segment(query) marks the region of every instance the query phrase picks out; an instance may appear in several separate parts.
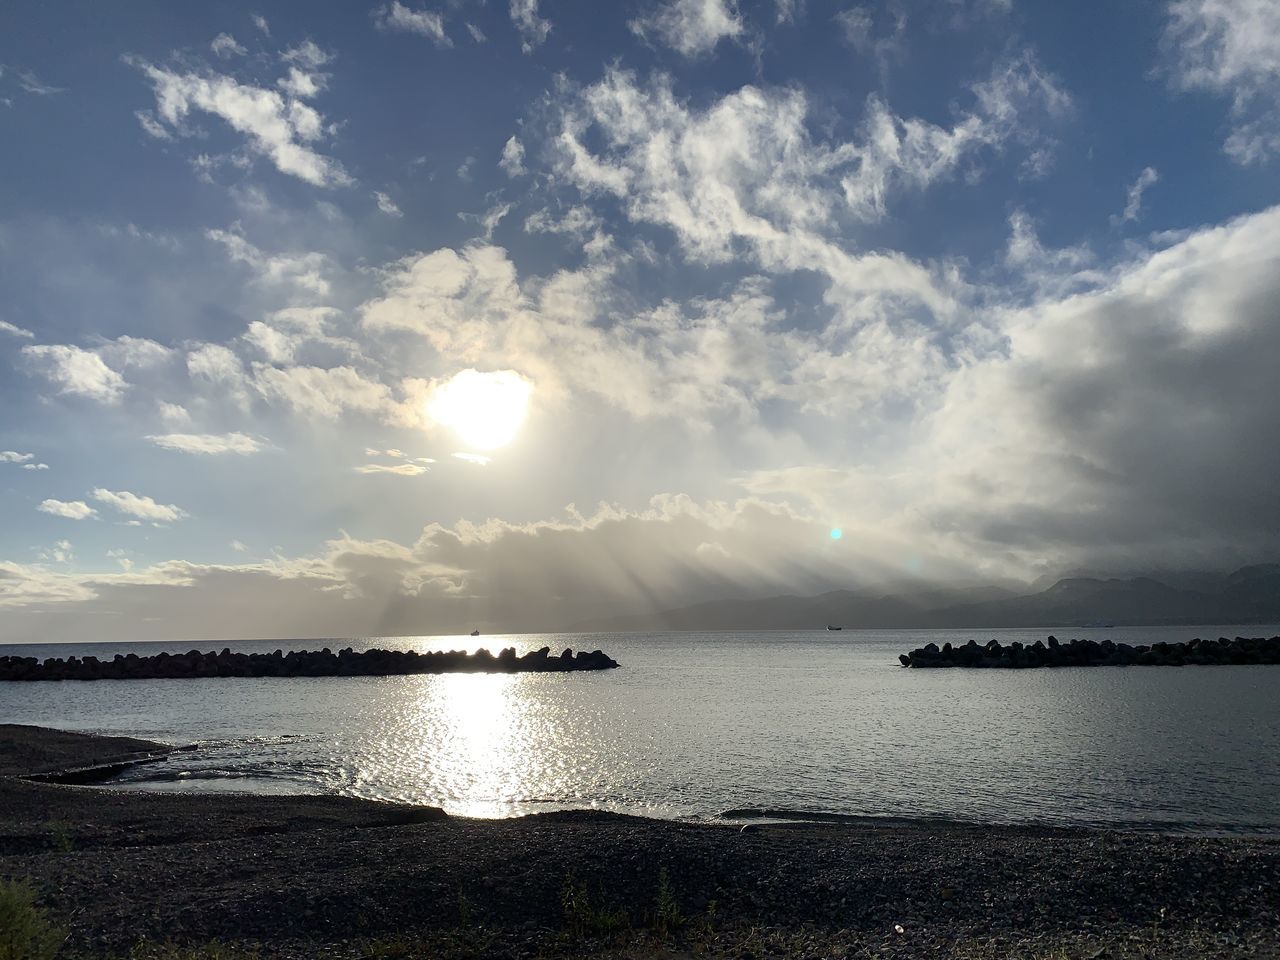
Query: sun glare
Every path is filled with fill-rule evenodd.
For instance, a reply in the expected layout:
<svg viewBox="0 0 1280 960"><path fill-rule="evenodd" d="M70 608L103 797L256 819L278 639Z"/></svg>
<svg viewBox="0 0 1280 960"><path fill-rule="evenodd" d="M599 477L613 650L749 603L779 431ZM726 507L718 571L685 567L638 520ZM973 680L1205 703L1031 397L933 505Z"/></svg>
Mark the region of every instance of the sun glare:
<svg viewBox="0 0 1280 960"><path fill-rule="evenodd" d="M464 443L476 449L491 450L504 446L512 440L526 416L533 383L511 370L487 372L468 369L435 386L427 400L425 411L432 420L453 430Z"/></svg>

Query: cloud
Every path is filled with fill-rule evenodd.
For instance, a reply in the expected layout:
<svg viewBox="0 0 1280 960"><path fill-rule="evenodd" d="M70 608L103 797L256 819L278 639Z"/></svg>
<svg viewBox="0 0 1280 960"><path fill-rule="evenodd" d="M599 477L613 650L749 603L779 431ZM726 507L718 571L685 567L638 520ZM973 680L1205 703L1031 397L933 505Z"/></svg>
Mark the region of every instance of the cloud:
<svg viewBox="0 0 1280 960"><path fill-rule="evenodd" d="M109 367L97 353L71 345L35 345L23 347L22 351L33 366L59 388L60 394L81 396L106 404L116 404L121 400L128 385L121 375Z"/></svg>
<svg viewBox="0 0 1280 960"><path fill-rule="evenodd" d="M19 86L27 93L38 96L50 96L64 92L64 89L45 83L34 72L27 70L16 70L15 74L18 79Z"/></svg>
<svg viewBox="0 0 1280 960"><path fill-rule="evenodd" d="M75 556L72 544L69 540L63 539L55 542L53 547L40 552L39 559L46 562L61 563L69 563L75 560Z"/></svg>
<svg viewBox="0 0 1280 960"><path fill-rule="evenodd" d="M1280 466L1275 445L1256 442L1280 431L1280 409L1268 399L1267 372L1280 358L1280 332L1271 320L1280 284L1280 207L1201 230L1165 249L1141 252L1108 271L1090 290L1050 296L1007 311L998 320L1005 348L960 367L928 425L928 441L912 453L918 475L930 474L929 492L906 489L928 526L963 544L965 550L1030 570L1041 563L1132 571L1145 565L1220 568L1273 556L1280 550L1280 504L1267 480Z"/></svg>
<svg viewBox="0 0 1280 960"><path fill-rule="evenodd" d="M348 410L375 416L389 416L396 406L393 396L385 384L369 379L353 368L345 366L330 368L299 366L281 369L261 364L254 364L254 385L267 400L280 403L304 415L336 420Z"/></svg>
<svg viewBox="0 0 1280 960"><path fill-rule="evenodd" d="M0 463L25 463L33 460L35 455L28 453L19 453L15 451L7 450L5 451L0 451Z"/></svg>
<svg viewBox="0 0 1280 960"><path fill-rule="evenodd" d="M457 459L480 466L484 466L492 462L493 457L467 452L456 452L451 455Z"/></svg>
<svg viewBox="0 0 1280 960"><path fill-rule="evenodd" d="M538 0L511 0L509 9L511 21L516 27L522 38L522 50L526 53L530 53L547 39L552 27L551 23L538 14Z"/></svg>
<svg viewBox="0 0 1280 960"><path fill-rule="evenodd" d="M271 33L268 21L261 15L256 13L251 15L251 19L256 28L264 35L269 37Z"/></svg>
<svg viewBox="0 0 1280 960"><path fill-rule="evenodd" d="M128 491L112 491L97 487L91 494L94 499L111 507L121 513L138 519L161 523L173 522L187 516L186 512L174 505L167 505L158 503L150 497L137 495Z"/></svg>
<svg viewBox="0 0 1280 960"><path fill-rule="evenodd" d="M244 543L238 540L232 540L229 545L235 552L247 552L248 548Z"/></svg>
<svg viewBox="0 0 1280 960"><path fill-rule="evenodd" d="M844 214L862 222L883 219L894 191L922 190L955 174L964 161L983 151L998 151L1011 141L1034 142L1037 117L1059 118L1070 109L1071 99L1027 51L997 65L988 79L971 86L972 107L950 127L894 116L878 96L869 97L858 138L849 142L814 141L807 122L808 102L799 90L744 87L698 110L676 99L669 77L659 75L642 84L634 74L611 67L602 79L562 105L556 146L556 172L588 197L603 195L619 198L630 220L670 227L689 256L701 262L727 262L745 243L768 269L809 269L849 275L848 257L821 237L836 225L840 207L832 202L833 189L844 197Z"/></svg>
<svg viewBox="0 0 1280 960"><path fill-rule="evenodd" d="M429 468L415 463L406 462L398 464L386 464L370 463L355 467L356 472L362 474L386 474L410 477L417 476L427 473Z"/></svg>
<svg viewBox="0 0 1280 960"><path fill-rule="evenodd" d="M177 72L137 59L130 60L152 82L159 119L144 127L164 130L169 136L187 136L193 133L185 123L194 110L218 117L246 138L247 149L269 159L280 172L320 187L342 186L353 182L339 162L317 152L312 146L325 132L324 117L297 97L283 96L277 91L239 82L235 78L214 72ZM309 67L322 66L330 58L310 40L285 54L285 59Z"/></svg>
<svg viewBox="0 0 1280 960"><path fill-rule="evenodd" d="M295 97L304 99L314 97L327 88L328 82L328 74L304 71L295 66L290 66L287 77L277 79L277 85L288 94Z"/></svg>
<svg viewBox="0 0 1280 960"><path fill-rule="evenodd" d="M324 275L330 264L326 255L313 252L297 254L278 254L268 255L247 240L238 232L210 228L204 234L211 240L222 245L231 259L247 265L256 275L256 280L265 285L289 288L312 297L323 298L330 294L330 284Z"/></svg>
<svg viewBox="0 0 1280 960"><path fill-rule="evenodd" d="M40 471L47 470L50 468L46 463L41 462L22 464L22 469L33 471Z"/></svg>
<svg viewBox="0 0 1280 960"><path fill-rule="evenodd" d="M392 0L390 4L375 9L373 15L377 28L385 30L395 30L419 34L434 41L437 46L447 47L452 45L444 30L444 18L440 13L426 10L413 10L396 0Z"/></svg>
<svg viewBox="0 0 1280 960"><path fill-rule="evenodd" d="M242 433L214 434L176 434L150 435L145 438L161 448L196 455L215 455L228 454L247 455L258 452L263 449L262 443L255 438Z"/></svg>
<svg viewBox="0 0 1280 960"><path fill-rule="evenodd" d="M1136 221L1140 218L1144 192L1151 186L1158 182L1159 175L1155 168L1147 166L1143 169L1136 180L1128 189L1126 205L1121 215L1111 217L1113 225Z"/></svg>
<svg viewBox="0 0 1280 960"><path fill-rule="evenodd" d="M527 172L524 166L524 148L519 139L513 135L505 142L499 166L510 177L521 176Z"/></svg>
<svg viewBox="0 0 1280 960"><path fill-rule="evenodd" d="M161 417L166 421L172 423L189 423L191 419L189 412L182 405L164 401L160 401L158 405Z"/></svg>
<svg viewBox="0 0 1280 960"><path fill-rule="evenodd" d="M1168 58L1166 69L1173 87L1183 90L1201 90L1231 98L1232 131L1223 148L1239 164L1264 163L1280 151L1280 19L1280 7L1270 0L1175 0L1166 6L1167 18L1162 39Z"/></svg>
<svg viewBox="0 0 1280 960"><path fill-rule="evenodd" d="M33 332L15 325L6 321L0 320L0 331L15 336L29 339L34 337Z"/></svg>
<svg viewBox="0 0 1280 960"><path fill-rule="evenodd" d="M687 57L696 57L711 52L721 40L737 38L744 32L744 24L738 13L735 0L667 0L649 15L630 21L629 28L641 37L655 36L663 43Z"/></svg>
<svg viewBox="0 0 1280 960"><path fill-rule="evenodd" d="M219 34L210 44L210 48L214 54L224 59L235 56L244 56L247 52L246 48L239 44L232 35L224 32Z"/></svg>
<svg viewBox="0 0 1280 960"><path fill-rule="evenodd" d="M380 191L375 191L372 195L376 202L378 209L383 213L396 218L402 217L403 213L396 203L392 200L388 194Z"/></svg>
<svg viewBox="0 0 1280 960"><path fill-rule="evenodd" d="M324 50L311 40L308 39L281 54L281 59L286 62L298 64L309 69L316 69L329 63L334 59L332 54Z"/></svg>
<svg viewBox="0 0 1280 960"><path fill-rule="evenodd" d="M69 502L52 499L45 499L36 507L40 511L51 515L74 520L81 520L98 515L95 510L82 501L73 501Z"/></svg>

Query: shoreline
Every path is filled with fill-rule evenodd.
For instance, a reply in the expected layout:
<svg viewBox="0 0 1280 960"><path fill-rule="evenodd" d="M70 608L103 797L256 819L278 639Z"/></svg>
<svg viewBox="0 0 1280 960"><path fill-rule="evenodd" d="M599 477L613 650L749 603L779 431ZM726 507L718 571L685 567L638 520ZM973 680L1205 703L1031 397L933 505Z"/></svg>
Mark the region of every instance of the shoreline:
<svg viewBox="0 0 1280 960"><path fill-rule="evenodd" d="M1280 840L1193 837L1070 828L1013 827L945 822L696 824L590 811L547 813L502 820L455 818L437 809L324 796L200 795L34 783L19 776L165 748L152 742L0 726L0 877L29 881L41 905L70 931L65 958L122 956L135 944L227 942L266 958L464 956L554 957L763 956L1005 957L1146 956L1177 957L1280 956Z"/></svg>

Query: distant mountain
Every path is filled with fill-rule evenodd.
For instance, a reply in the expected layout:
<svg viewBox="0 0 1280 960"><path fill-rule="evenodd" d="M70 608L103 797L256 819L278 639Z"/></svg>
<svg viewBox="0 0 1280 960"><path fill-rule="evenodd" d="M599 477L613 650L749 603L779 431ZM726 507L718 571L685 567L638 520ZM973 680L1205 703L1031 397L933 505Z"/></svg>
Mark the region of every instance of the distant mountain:
<svg viewBox="0 0 1280 960"><path fill-rule="evenodd" d="M1125 579L1064 578L1041 590L1020 594L1001 586L929 587L899 585L890 591L842 590L807 597L790 595L765 598L717 600L651 614L616 617L577 625L582 629L629 631L668 630L793 629L821 628L829 624L855 628L907 628L1075 626L1104 623L1117 625L1280 622L1280 563L1245 567L1228 575L1183 574L1180 583L1194 583L1203 589L1173 586L1148 576Z"/></svg>

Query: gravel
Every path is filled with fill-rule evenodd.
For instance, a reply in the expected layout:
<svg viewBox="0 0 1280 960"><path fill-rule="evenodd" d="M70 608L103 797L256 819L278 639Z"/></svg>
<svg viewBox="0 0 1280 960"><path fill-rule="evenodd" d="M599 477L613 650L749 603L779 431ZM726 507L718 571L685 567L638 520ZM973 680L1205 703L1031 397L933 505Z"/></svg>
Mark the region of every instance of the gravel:
<svg viewBox="0 0 1280 960"><path fill-rule="evenodd" d="M580 810L493 821L446 817L439 810L336 798L168 795L27 782L0 779L0 877L29 879L46 907L69 927L71 951L93 956L123 950L141 940L199 943L216 940L260 947L263 956L310 957L588 954L603 956L957 956L1280 956L1280 841L1264 838L1205 837L955 824L935 821L843 824L691 824ZM120 753L120 742L60 746L77 765ZM12 747L14 728L0 728L0 770L13 771L32 746ZM46 735L21 727L31 743Z"/></svg>

